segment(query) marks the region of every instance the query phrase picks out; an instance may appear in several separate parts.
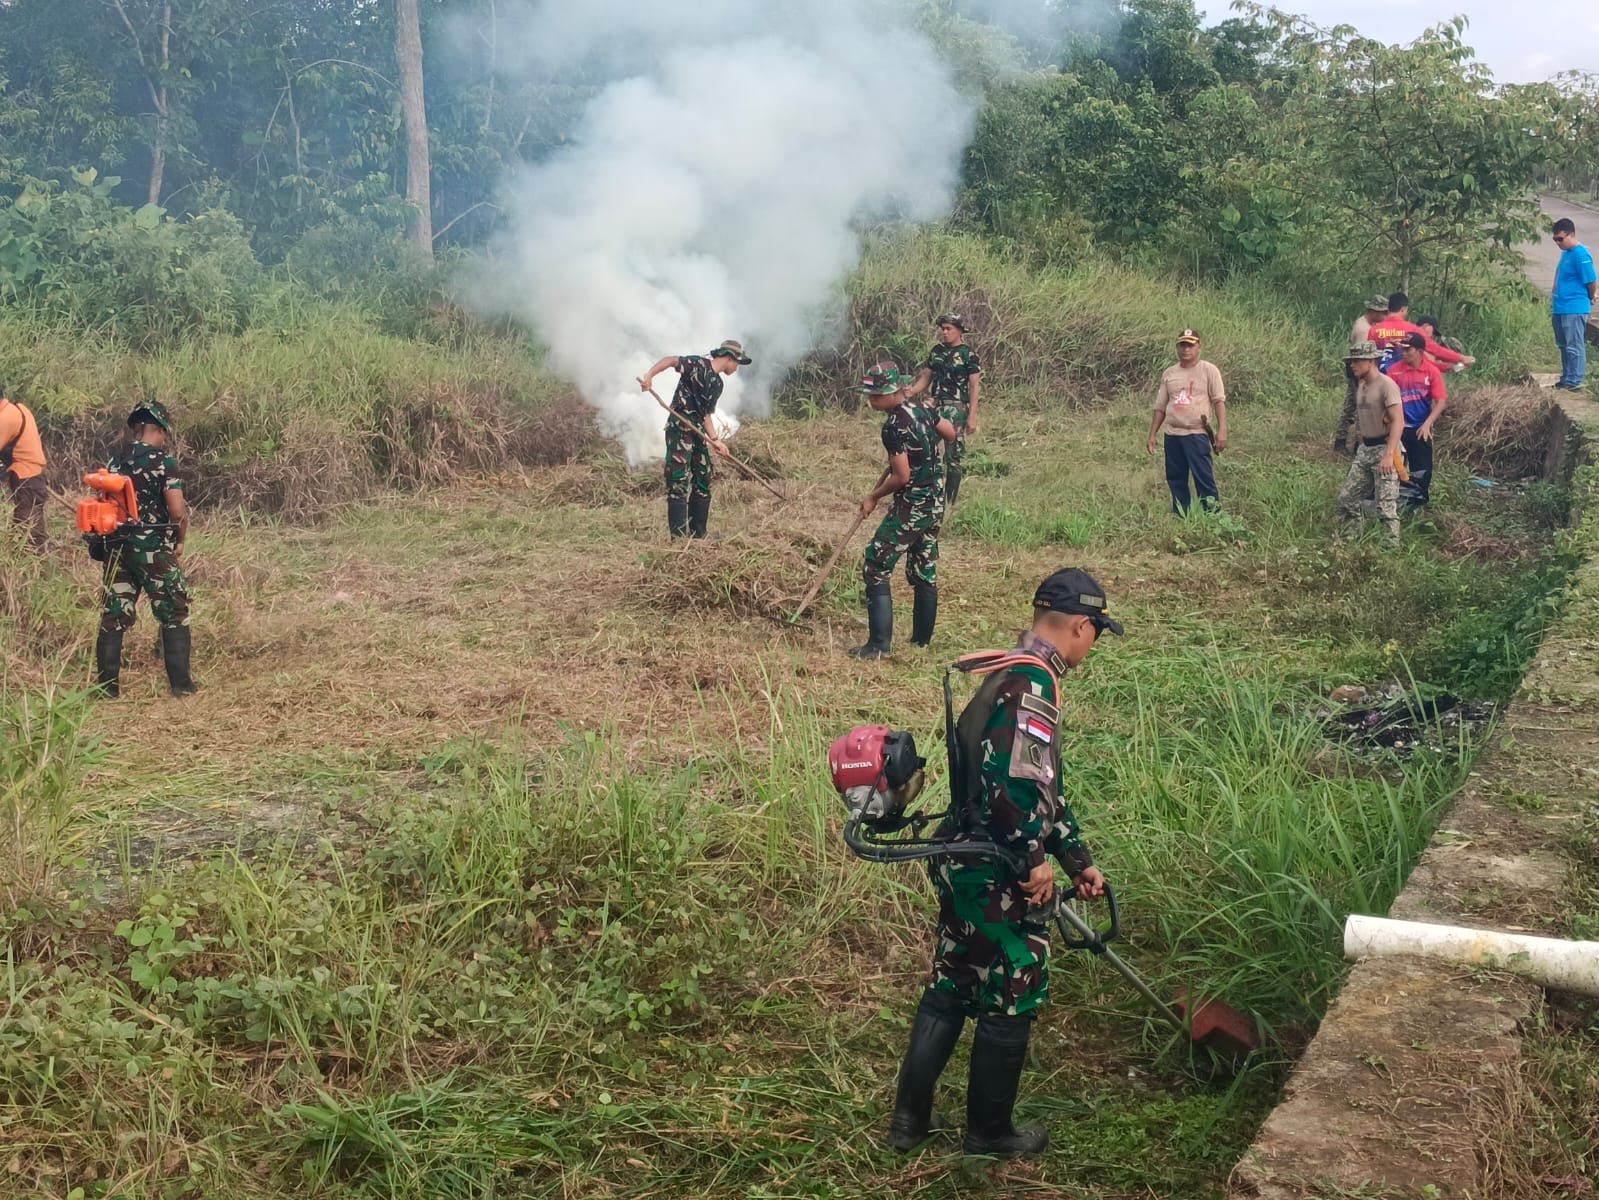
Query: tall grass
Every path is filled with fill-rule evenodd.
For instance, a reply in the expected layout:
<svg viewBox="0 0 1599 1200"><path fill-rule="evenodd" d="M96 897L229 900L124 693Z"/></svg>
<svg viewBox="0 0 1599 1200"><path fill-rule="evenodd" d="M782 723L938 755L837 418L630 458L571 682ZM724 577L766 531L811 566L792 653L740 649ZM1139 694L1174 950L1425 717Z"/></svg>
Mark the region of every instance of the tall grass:
<svg viewBox="0 0 1599 1200"><path fill-rule="evenodd" d="M7 912L44 893L71 850L79 811L78 783L97 758L94 742L83 727L87 704L84 694L54 687L40 693L16 685L0 665L0 901Z"/></svg>

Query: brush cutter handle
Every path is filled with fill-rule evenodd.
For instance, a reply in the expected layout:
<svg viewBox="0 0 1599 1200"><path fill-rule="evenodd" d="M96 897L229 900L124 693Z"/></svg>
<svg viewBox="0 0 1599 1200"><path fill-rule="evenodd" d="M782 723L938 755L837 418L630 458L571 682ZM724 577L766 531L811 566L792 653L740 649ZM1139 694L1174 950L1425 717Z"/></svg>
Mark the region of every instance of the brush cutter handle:
<svg viewBox="0 0 1599 1200"><path fill-rule="evenodd" d="M1109 925L1101 929L1090 925L1073 910L1068 907L1069 900L1063 900L1057 908L1056 918L1064 944L1070 950L1087 950L1095 954L1105 954L1107 945L1119 937L1119 910L1113 888L1107 880L1105 887L1104 896L1109 912ZM1075 930L1078 936L1074 936L1069 930Z"/></svg>

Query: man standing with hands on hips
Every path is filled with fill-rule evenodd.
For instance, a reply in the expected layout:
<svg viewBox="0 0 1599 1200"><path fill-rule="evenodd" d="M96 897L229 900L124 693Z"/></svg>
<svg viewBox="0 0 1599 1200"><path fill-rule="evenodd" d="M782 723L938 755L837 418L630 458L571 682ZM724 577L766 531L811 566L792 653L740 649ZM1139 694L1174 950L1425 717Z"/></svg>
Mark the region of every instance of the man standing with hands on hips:
<svg viewBox="0 0 1599 1200"><path fill-rule="evenodd" d="M1146 450L1152 456L1156 450L1156 438L1164 426L1165 470L1175 512L1184 516L1191 506L1190 475L1203 507L1211 512L1220 506L1214 475L1213 452L1219 453L1227 447L1226 395L1222 376L1217 366L1200 358L1200 337L1194 329L1184 329L1177 338L1179 362L1162 373Z"/></svg>
<svg viewBox="0 0 1599 1200"><path fill-rule="evenodd" d="M1586 365L1586 326L1599 292L1594 261L1588 249L1577 241L1574 221L1563 217L1552 225L1552 238L1562 252L1552 290L1552 321L1556 343L1561 355L1561 377L1554 386L1559 390L1574 391L1583 387Z"/></svg>

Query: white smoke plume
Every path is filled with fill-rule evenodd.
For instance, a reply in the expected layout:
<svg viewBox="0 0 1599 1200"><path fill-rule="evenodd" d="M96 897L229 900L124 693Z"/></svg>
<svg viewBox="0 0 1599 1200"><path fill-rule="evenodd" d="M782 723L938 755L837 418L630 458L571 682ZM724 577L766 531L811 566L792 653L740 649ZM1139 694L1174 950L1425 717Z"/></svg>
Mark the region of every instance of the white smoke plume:
<svg viewBox="0 0 1599 1200"><path fill-rule="evenodd" d="M771 391L785 370L836 330L843 279L858 260L862 223L880 219L935 220L948 212L974 114L927 41L880 0L710 0L540 0L531 6L523 68L607 80L585 112L570 144L507 183L504 231L473 291L480 305L525 319L549 346L551 366L574 381L634 462L661 457L663 413L633 382L661 355L707 352L725 338L739 338L755 361L730 380L720 410L759 416L769 411ZM656 382L667 399L676 377L666 372Z"/></svg>

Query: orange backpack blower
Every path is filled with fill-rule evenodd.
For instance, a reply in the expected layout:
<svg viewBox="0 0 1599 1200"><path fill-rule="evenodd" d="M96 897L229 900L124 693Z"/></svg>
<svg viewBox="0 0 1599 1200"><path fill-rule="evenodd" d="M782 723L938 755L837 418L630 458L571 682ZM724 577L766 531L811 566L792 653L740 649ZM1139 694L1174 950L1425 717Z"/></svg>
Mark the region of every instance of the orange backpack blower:
<svg viewBox="0 0 1599 1200"><path fill-rule="evenodd" d="M79 501L76 512L78 529L85 537L91 558L97 561L105 561L107 556L106 537L115 533L125 524L135 524L140 520L133 478L107 470L100 470L84 476L84 483L96 494Z"/></svg>

